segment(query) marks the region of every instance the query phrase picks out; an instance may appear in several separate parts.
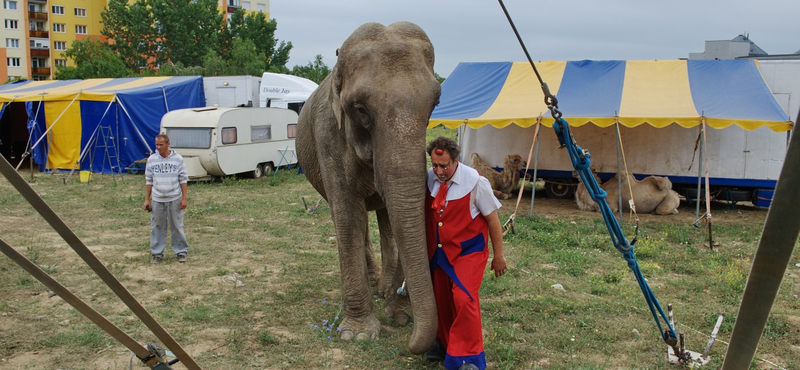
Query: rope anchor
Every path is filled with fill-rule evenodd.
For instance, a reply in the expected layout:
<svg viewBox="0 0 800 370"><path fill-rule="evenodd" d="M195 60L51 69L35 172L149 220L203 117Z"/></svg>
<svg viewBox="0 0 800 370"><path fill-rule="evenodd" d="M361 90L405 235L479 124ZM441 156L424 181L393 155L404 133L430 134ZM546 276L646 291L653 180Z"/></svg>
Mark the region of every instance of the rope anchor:
<svg viewBox="0 0 800 370"><path fill-rule="evenodd" d="M702 366L708 364L710 360L708 355L710 350L716 339L717 334L723 321L724 314L720 314L710 336L702 353L695 352L685 349L684 331L681 331L679 335L679 341L672 341L668 342L667 354L669 363L679 365L689 366L691 368ZM668 314L670 323L674 328L674 317L672 304L668 304Z"/></svg>

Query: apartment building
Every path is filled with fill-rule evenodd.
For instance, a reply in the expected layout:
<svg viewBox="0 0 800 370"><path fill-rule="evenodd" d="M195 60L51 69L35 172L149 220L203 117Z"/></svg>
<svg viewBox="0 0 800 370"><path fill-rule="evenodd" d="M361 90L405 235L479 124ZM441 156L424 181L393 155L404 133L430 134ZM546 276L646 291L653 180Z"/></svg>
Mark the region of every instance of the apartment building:
<svg viewBox="0 0 800 370"><path fill-rule="evenodd" d="M90 37L105 40L101 34L102 26L101 13L107 5L108 0L3 0L3 7L0 11L0 18L4 23L0 33L0 81L19 79L44 80L52 79L57 66L70 64L65 52L75 40L82 40ZM227 20L239 8L249 11L264 12L269 20L269 0L218 0L218 9L227 14Z"/></svg>

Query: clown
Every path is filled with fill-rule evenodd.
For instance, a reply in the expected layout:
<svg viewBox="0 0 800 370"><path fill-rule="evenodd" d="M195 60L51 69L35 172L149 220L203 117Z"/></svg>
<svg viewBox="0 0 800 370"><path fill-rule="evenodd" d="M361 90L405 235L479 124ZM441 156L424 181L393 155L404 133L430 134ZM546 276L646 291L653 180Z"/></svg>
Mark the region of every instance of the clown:
<svg viewBox="0 0 800 370"><path fill-rule="evenodd" d="M497 212L501 205L494 195L488 180L472 168L459 162L460 147L452 140L442 136L429 143L427 150L433 167L428 170L427 182L429 194L426 198L426 231L428 252L438 315L438 326L436 342L426 355L429 360L444 361L444 367L449 370L485 370L486 364L482 336L479 294L484 272L489 256L488 242L490 237L494 256L490 265L496 277L502 276L508 269L503 253L502 228Z"/></svg>

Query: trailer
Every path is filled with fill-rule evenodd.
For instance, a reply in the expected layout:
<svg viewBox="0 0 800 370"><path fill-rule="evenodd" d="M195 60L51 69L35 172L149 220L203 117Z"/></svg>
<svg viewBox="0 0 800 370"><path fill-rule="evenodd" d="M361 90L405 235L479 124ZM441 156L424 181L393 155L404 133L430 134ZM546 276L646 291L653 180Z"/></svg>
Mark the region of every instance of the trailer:
<svg viewBox="0 0 800 370"><path fill-rule="evenodd" d="M160 133L166 133L170 138L170 146L184 157L190 181L206 180L232 175L258 178L283 166L296 165L295 143L298 115L293 110L278 108L220 108L208 107L204 108L173 110L162 117Z"/></svg>
<svg viewBox="0 0 800 370"><path fill-rule="evenodd" d="M239 76L223 76L203 77L203 83L206 100L206 106L211 107L251 107L257 104L259 96L261 80L258 76L241 75Z"/></svg>
<svg viewBox="0 0 800 370"><path fill-rule="evenodd" d="M308 79L291 75L266 72L262 75L259 99L259 107L268 107L287 108L299 113L308 97L315 91L318 86L316 83Z"/></svg>

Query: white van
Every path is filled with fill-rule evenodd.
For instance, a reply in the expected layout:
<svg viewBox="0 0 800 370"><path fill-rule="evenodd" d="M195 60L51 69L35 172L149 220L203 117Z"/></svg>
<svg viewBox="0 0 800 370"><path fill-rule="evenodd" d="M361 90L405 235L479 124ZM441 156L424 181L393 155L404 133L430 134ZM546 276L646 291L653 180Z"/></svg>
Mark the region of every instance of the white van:
<svg viewBox="0 0 800 370"><path fill-rule="evenodd" d="M278 108L240 108L236 107L220 108L207 107L175 110L167 113L162 118L160 132L168 135L170 139L170 147L179 153L184 157L190 180L206 180L216 177L235 175L257 178L274 171L277 167L296 164L295 143L298 115L293 110Z"/></svg>
<svg viewBox="0 0 800 370"><path fill-rule="evenodd" d="M308 79L291 75L266 72L262 76L260 87L259 100L259 107L266 107L285 108L293 110L299 114L300 110L305 102L311 94L318 86L316 83Z"/></svg>

